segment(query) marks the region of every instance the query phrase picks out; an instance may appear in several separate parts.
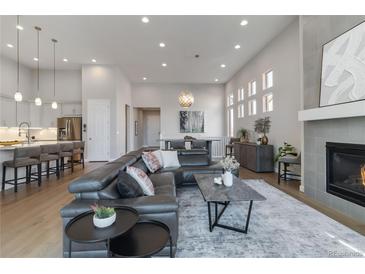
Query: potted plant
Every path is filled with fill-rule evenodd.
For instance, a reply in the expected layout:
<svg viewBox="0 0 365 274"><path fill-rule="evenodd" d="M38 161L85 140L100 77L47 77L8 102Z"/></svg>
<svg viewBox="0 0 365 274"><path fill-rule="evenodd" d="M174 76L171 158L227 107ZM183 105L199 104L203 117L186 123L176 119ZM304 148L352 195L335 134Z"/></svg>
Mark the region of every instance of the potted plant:
<svg viewBox="0 0 365 274"><path fill-rule="evenodd" d="M295 147L294 147L290 144L286 142L284 142L283 146L282 146L278 148L278 152L275 156L275 161L276 163L279 159L279 158L283 157L287 155L291 155L296 156L298 155L296 151Z"/></svg>
<svg viewBox="0 0 365 274"><path fill-rule="evenodd" d="M234 157L235 156L228 156L222 160L221 161L222 166L223 166L225 172L224 173L222 176L224 185L228 187L232 186L233 182L233 178L232 171L238 169L240 165Z"/></svg>
<svg viewBox="0 0 365 274"><path fill-rule="evenodd" d="M107 227L111 225L115 222L116 218L116 213L114 208L110 207L100 206L96 204L95 204L91 206L91 207L94 212L93 221L94 225L99 228L103 228Z"/></svg>
<svg viewBox="0 0 365 274"><path fill-rule="evenodd" d="M248 130L244 128L240 128L242 129L239 129L237 133L239 138L240 138L240 142L247 142L248 136Z"/></svg>
<svg viewBox="0 0 365 274"><path fill-rule="evenodd" d="M271 125L270 117L266 117L258 119L257 119L254 126L255 128L255 132L256 132L263 135L261 138L261 145L267 145L268 143L268 137L265 135L269 132Z"/></svg>

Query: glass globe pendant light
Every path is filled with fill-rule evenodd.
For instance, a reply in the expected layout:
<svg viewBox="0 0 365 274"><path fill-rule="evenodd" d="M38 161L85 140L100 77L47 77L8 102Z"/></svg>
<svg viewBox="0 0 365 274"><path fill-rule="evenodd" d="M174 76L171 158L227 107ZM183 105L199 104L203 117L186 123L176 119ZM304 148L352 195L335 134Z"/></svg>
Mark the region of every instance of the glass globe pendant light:
<svg viewBox="0 0 365 274"><path fill-rule="evenodd" d="M19 74L20 68L19 51L20 45L19 40L20 30L21 29L17 28L17 48L17 89L14 95L14 100L17 102L21 102L22 100L22 94L19 90ZM20 26L19 21L19 14L17 17L17 26Z"/></svg>
<svg viewBox="0 0 365 274"><path fill-rule="evenodd" d="M184 108L189 108L194 102L194 98L193 94L189 91L185 90L187 91L183 91L179 94L179 98L178 98L180 106Z"/></svg>
<svg viewBox="0 0 365 274"><path fill-rule="evenodd" d="M40 93L39 76L39 65L40 61L39 54L39 33L41 30L41 28L36 26L35 25L35 29L37 32L37 97L35 99L35 104L36 106L40 106L42 105L42 101L40 97Z"/></svg>
<svg viewBox="0 0 365 274"><path fill-rule="evenodd" d="M57 109L58 107L58 105L56 101L56 69L55 54L55 46L58 41L55 39L50 40L53 42L53 51L54 55L53 65L53 86L54 100L51 105L52 109Z"/></svg>

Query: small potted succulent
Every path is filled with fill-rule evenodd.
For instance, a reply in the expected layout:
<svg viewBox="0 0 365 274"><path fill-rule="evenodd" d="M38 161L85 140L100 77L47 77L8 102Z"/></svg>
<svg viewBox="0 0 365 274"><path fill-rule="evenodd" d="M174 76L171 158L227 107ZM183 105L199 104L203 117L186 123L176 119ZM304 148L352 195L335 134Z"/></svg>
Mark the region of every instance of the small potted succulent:
<svg viewBox="0 0 365 274"><path fill-rule="evenodd" d="M222 160L221 159L221 163L225 171L223 175L222 176L224 185L228 187L232 186L233 182L233 178L232 171L238 169L240 165L234 156L228 156Z"/></svg>
<svg viewBox="0 0 365 274"><path fill-rule="evenodd" d="M115 222L116 218L116 213L114 208L110 207L100 206L96 204L92 205L91 206L92 210L94 211L93 222L95 226L99 228L103 228L107 227L111 225Z"/></svg>

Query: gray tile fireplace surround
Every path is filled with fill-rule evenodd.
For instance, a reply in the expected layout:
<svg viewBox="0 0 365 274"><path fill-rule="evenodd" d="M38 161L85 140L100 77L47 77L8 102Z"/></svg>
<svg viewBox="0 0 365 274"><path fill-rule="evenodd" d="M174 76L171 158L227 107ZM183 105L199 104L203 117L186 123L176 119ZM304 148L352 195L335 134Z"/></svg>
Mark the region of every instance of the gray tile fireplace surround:
<svg viewBox="0 0 365 274"><path fill-rule="evenodd" d="M365 223L365 207L363 207L333 195L326 192L326 142L352 143L359 144L365 144L365 117L338 119L315 121L309 121L304 123L304 183L305 193L312 198L319 201L328 206L348 216Z"/></svg>

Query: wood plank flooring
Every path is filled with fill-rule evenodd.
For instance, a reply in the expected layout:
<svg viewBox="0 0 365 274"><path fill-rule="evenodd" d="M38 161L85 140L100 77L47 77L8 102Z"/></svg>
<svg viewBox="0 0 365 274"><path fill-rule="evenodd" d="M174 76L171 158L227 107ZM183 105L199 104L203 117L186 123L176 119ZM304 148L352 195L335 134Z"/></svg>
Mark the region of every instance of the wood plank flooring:
<svg viewBox="0 0 365 274"><path fill-rule="evenodd" d="M11 189L0 193L1 200L0 205L0 257L61 257L62 243L62 228L59 210L73 199L73 195L67 192L67 187L69 182L87 172L104 164L105 163L87 163L84 170L79 166L75 167L75 171L72 175L70 170L66 170L64 176L58 181L53 174L48 181L44 176L42 186L39 188L35 182L30 185L23 185L19 187L19 191L15 194ZM295 181L284 182L279 186L276 184L276 173L264 173L258 174L242 168L240 171L240 178L263 179L270 184L318 210L349 227L365 235L365 226L349 218L310 199L299 191L299 182Z"/></svg>

